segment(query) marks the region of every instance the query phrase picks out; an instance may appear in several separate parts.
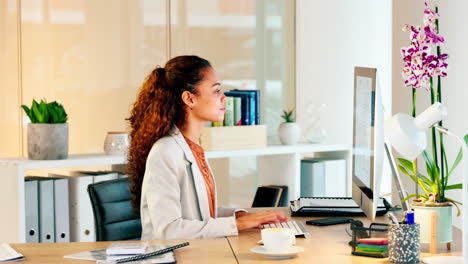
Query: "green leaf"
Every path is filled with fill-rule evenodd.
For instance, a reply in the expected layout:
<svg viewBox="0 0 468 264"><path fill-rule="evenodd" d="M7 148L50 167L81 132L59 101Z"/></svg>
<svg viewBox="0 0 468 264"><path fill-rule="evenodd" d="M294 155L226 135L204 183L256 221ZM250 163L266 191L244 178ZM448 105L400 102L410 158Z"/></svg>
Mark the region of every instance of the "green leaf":
<svg viewBox="0 0 468 264"><path fill-rule="evenodd" d="M453 164L448 173L447 178L452 174L453 170L457 167L463 156L463 152L461 147L456 158Z"/></svg>
<svg viewBox="0 0 468 264"><path fill-rule="evenodd" d="M45 123L42 121L44 118L44 117L41 111L40 112L39 104L36 104L38 103L34 101L32 107L32 111L34 115L37 124L38 123Z"/></svg>
<svg viewBox="0 0 468 264"><path fill-rule="evenodd" d="M423 154L423 156L425 160L427 173L430 177L433 182L435 181L435 173L434 162L430 157L426 151L424 149Z"/></svg>
<svg viewBox="0 0 468 264"><path fill-rule="evenodd" d="M465 143L467 146L468 148L468 134L466 134L463 138L465 142Z"/></svg>
<svg viewBox="0 0 468 264"><path fill-rule="evenodd" d="M405 168L409 171L413 173L413 175L415 174L415 170L412 162L402 158L399 158L397 159L404 167Z"/></svg>
<svg viewBox="0 0 468 264"><path fill-rule="evenodd" d="M463 188L462 184L455 184L451 185L447 185L445 189L446 190L458 189L462 189Z"/></svg>
<svg viewBox="0 0 468 264"><path fill-rule="evenodd" d="M412 198L418 196L416 194L412 194L410 195L409 195L402 200L401 199L401 203L403 203Z"/></svg>
<svg viewBox="0 0 468 264"><path fill-rule="evenodd" d="M404 174L409 176L413 175L414 176L412 173L407 171L406 168L401 165L398 165L399 170Z"/></svg>

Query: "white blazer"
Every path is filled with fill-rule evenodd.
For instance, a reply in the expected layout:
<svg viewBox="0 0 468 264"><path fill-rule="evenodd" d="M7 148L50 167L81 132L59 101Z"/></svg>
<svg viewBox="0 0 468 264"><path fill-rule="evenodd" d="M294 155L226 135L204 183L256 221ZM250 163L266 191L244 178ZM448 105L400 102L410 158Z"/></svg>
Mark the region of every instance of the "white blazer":
<svg viewBox="0 0 468 264"><path fill-rule="evenodd" d="M216 186L215 190L215 214L218 218L211 219L205 182L191 150L178 128L174 126L168 136L159 139L152 147L148 156L142 187L141 202L142 240L184 239L201 238L211 238L238 235L234 214L235 210L231 208L216 208Z"/></svg>

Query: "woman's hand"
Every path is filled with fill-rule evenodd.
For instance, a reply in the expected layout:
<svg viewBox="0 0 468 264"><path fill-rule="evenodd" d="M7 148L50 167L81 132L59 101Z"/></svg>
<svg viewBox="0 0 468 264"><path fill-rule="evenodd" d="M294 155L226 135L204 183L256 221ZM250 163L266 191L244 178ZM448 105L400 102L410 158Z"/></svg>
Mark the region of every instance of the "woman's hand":
<svg viewBox="0 0 468 264"><path fill-rule="evenodd" d="M236 222L238 231L241 231L253 228L260 227L264 224L277 223L284 222L288 219L282 212L276 211L266 211L264 212L256 213L236 212Z"/></svg>

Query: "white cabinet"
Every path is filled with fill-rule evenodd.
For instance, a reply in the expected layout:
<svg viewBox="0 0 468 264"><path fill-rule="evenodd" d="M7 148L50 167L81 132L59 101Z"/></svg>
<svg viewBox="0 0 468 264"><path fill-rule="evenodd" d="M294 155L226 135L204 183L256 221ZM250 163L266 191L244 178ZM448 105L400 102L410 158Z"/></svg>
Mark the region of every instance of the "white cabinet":
<svg viewBox="0 0 468 264"><path fill-rule="evenodd" d="M25 158L0 159L0 196L2 217L0 219L0 242L25 242L25 190L24 179L25 171L39 169L67 168L85 166L124 164L127 160L122 156L109 156L102 154L90 154L88 155L70 155L68 159L62 160L29 160ZM289 199L294 199L300 196L300 161L303 156L342 158L347 160L347 173L346 186L350 186L350 163L350 146L344 145L300 144L291 146L278 145L265 147L266 148L206 152L206 157L210 159L225 158L243 156L257 156L259 160L260 185L272 184L289 186ZM349 188L347 194L351 194Z"/></svg>

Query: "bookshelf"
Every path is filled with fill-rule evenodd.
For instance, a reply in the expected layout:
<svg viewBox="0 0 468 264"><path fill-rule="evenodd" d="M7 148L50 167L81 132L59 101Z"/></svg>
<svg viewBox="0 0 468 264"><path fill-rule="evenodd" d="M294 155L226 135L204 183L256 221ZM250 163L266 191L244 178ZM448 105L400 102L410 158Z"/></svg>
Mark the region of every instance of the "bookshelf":
<svg viewBox="0 0 468 264"><path fill-rule="evenodd" d="M124 156L110 156L102 154L82 154L80 155L70 155L68 159L60 160L30 160L26 158L16 158L0 159L0 175L1 179L0 190L0 198L4 217L0 221L0 242L17 242L24 243L26 238L25 229L25 209L24 177L27 170L45 169L66 168L91 166L124 164L126 160ZM262 148L219 151L208 151L205 156L209 159L215 159L245 156L256 156L259 160L260 185L289 185L289 200L297 198L300 193L300 162L302 157L344 158L347 162L347 172L346 179L336 179L346 181L347 186L351 179L351 157L350 146L346 145L311 144L300 144L291 146L279 145L273 145ZM346 194L350 195L349 189Z"/></svg>

